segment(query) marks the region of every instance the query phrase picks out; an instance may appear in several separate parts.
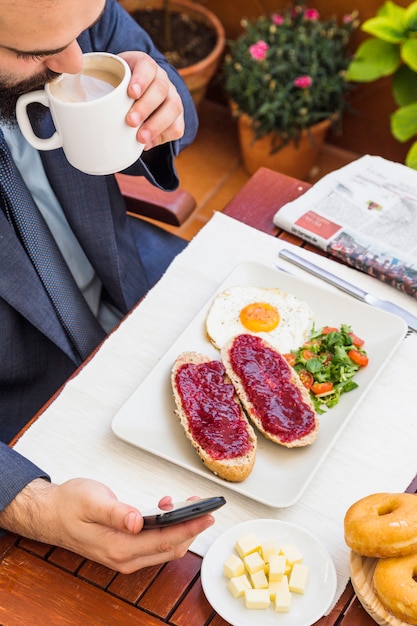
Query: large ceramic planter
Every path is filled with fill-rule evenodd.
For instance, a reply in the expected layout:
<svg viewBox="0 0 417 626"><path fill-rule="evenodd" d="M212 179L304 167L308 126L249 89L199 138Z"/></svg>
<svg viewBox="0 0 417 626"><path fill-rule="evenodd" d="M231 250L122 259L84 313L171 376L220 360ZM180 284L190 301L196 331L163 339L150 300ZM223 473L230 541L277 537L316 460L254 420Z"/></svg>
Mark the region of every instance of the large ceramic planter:
<svg viewBox="0 0 417 626"><path fill-rule="evenodd" d="M190 18L207 25L216 32L217 38L215 47L205 59L187 67L178 70L189 90L193 98L195 105L198 106L205 96L209 82L215 73L219 65L225 46L225 32L222 24L216 15L200 4L186 0L171 0L171 11L181 13L186 13ZM159 9L163 8L163 0L119 0L120 4L130 13L134 11L148 9L152 8Z"/></svg>
<svg viewBox="0 0 417 626"><path fill-rule="evenodd" d="M325 120L310 127L309 132L304 130L297 148L293 142L271 155L271 136L267 135L258 140L254 140L251 117L241 113L238 118L238 128L241 153L244 166L247 172L252 175L262 166L302 180L308 180L310 172L317 163L319 155L326 137L327 132L331 124L331 120Z"/></svg>

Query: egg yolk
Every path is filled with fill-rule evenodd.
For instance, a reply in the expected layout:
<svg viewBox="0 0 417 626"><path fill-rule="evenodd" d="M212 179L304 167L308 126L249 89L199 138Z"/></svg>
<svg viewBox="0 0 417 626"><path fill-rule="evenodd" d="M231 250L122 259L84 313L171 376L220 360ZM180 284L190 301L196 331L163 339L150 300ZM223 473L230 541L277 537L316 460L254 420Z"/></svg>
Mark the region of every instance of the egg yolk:
<svg viewBox="0 0 417 626"><path fill-rule="evenodd" d="M254 332L267 332L276 328L280 321L280 316L278 310L273 306L267 303L257 302L248 305L241 310L239 317L241 324L247 329Z"/></svg>

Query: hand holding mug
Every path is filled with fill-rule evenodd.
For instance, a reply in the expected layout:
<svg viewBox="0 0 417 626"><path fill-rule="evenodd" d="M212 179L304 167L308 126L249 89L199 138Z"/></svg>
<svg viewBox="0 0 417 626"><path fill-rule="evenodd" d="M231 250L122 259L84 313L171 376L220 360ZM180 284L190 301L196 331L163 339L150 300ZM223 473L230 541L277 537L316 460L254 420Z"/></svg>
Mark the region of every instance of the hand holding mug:
<svg viewBox="0 0 417 626"><path fill-rule="evenodd" d="M183 135L185 127L182 101L175 87L169 79L165 71L150 57L143 52L131 51L119 55L129 64L132 74L127 93L135 100L127 117L127 123L133 127L138 128L137 137L139 142L145 144L145 151L160 144L180 139Z"/></svg>
<svg viewBox="0 0 417 626"><path fill-rule="evenodd" d="M77 74L63 74L46 85L44 89L25 94L18 99L16 110L16 116L22 132L29 143L39 150L51 150L61 147L70 163L79 170L89 174L102 175L109 174L125 169L136 161L142 153L144 145L137 140L137 127L130 126L127 122L127 116L135 100L127 92L131 76L129 65L119 56L101 52L83 55L83 70ZM35 135L26 108L33 102L39 102L50 108L56 131L50 138L42 139Z"/></svg>

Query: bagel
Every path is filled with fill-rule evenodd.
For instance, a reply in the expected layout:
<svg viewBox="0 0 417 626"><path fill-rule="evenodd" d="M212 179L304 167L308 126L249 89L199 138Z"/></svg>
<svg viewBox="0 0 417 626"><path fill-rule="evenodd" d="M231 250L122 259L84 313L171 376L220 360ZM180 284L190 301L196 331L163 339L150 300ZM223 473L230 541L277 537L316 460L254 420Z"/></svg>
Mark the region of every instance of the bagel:
<svg viewBox="0 0 417 626"><path fill-rule="evenodd" d="M417 625L417 553L408 556L393 558L385 558L378 561L374 571L373 580L374 588L379 600L386 610L407 624L413 625Z"/></svg>
<svg viewBox="0 0 417 626"><path fill-rule="evenodd" d="M363 556L381 558L406 556L417 552L417 494L401 493L377 493L365 497L357 501L347 510L344 521L345 542L352 550Z"/></svg>

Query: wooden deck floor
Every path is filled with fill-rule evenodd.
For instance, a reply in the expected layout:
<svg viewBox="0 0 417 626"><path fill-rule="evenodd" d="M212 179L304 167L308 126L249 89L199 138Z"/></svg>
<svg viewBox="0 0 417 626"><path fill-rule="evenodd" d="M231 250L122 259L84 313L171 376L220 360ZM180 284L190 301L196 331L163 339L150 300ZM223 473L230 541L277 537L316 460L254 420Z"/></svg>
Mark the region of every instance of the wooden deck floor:
<svg viewBox="0 0 417 626"><path fill-rule="evenodd" d="M199 110L200 125L196 140L177 158L177 167L182 187L190 191L197 201L197 207L192 216L180 227L170 229L188 240L193 237L204 224L208 221L215 211L220 211L248 180L249 176L244 169L240 158L236 126L227 108L206 99ZM356 155L327 144L323 150L316 174L312 182L330 171L338 168L354 159Z"/></svg>

